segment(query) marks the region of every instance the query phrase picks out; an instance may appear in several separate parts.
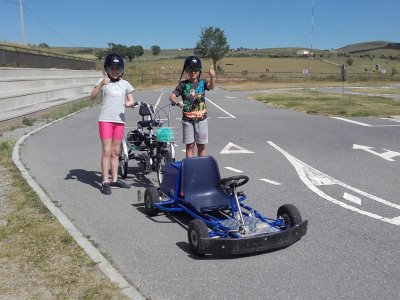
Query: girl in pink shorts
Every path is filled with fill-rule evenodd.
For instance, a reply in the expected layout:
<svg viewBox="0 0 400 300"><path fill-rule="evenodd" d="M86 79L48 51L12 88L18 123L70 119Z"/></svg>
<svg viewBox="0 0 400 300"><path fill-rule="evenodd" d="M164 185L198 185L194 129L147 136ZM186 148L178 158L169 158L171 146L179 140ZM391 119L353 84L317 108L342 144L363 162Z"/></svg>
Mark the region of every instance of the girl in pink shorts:
<svg viewBox="0 0 400 300"><path fill-rule="evenodd" d="M135 90L128 81L121 79L124 69L124 65L122 57L116 54L110 54L105 59L104 67L105 71L104 78L100 79L90 95L91 100L96 99L101 92L102 100L101 111L99 117L99 130L102 147L101 167L102 171L102 179L101 192L107 195L111 195L111 187L122 188L130 188L130 186L120 179L118 179L119 153L122 140L124 135L125 115L125 107L132 107L135 103L132 92ZM111 167L111 182L109 179L109 173Z"/></svg>

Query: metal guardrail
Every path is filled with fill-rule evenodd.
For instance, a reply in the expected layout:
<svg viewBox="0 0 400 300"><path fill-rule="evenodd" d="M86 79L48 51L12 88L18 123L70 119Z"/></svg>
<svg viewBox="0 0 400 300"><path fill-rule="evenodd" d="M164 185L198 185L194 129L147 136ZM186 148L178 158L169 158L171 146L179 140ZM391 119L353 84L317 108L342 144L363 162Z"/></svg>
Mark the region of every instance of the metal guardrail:
<svg viewBox="0 0 400 300"><path fill-rule="evenodd" d="M41 68L55 68L64 69L87 70L92 70L96 69L96 61L76 57L39 50L0 44L0 66L7 67L18 67Z"/></svg>

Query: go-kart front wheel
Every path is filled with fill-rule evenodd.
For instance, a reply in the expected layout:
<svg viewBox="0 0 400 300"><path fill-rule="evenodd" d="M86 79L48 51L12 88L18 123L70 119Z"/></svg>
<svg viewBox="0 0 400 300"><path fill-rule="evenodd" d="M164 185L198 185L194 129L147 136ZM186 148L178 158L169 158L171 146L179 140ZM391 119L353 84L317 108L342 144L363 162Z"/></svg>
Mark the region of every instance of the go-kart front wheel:
<svg viewBox="0 0 400 300"><path fill-rule="evenodd" d="M277 212L277 217L283 219L284 223L285 224L284 229L290 228L301 223L302 222L302 218L298 208L291 204L285 204L280 207Z"/></svg>
<svg viewBox="0 0 400 300"><path fill-rule="evenodd" d="M160 202L159 193L157 189L153 187L149 187L151 188L147 188L145 191L144 199L145 211L148 216L154 216L158 214L159 212L159 210L158 209L154 207L154 203L156 203Z"/></svg>
<svg viewBox="0 0 400 300"><path fill-rule="evenodd" d="M205 254L202 249L203 248L201 242L202 244L201 238L208 237L208 228L206 224L202 220L198 219L193 219L195 220L190 221L188 228L188 239L190 247L193 252L198 255L203 255Z"/></svg>

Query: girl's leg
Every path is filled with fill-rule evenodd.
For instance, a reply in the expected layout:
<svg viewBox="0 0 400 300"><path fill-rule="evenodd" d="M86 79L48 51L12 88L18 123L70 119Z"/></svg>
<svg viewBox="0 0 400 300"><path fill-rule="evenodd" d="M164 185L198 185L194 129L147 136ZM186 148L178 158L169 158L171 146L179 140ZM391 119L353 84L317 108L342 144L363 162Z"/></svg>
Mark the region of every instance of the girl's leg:
<svg viewBox="0 0 400 300"><path fill-rule="evenodd" d="M110 160L111 154L112 140L110 139L103 139L101 140L102 146L102 155L101 162L102 178L102 182L107 182L109 181L108 174L109 176Z"/></svg>
<svg viewBox="0 0 400 300"><path fill-rule="evenodd" d="M118 177L119 155L120 153L120 147L123 139L124 133L124 124L118 123L114 123L113 130L113 136L111 148L111 168L112 182L114 183L117 181Z"/></svg>
<svg viewBox="0 0 400 300"><path fill-rule="evenodd" d="M113 139L112 141L111 148L111 172L112 180L113 182L117 181L118 177L118 176L119 156L121 143L121 140L117 140Z"/></svg>

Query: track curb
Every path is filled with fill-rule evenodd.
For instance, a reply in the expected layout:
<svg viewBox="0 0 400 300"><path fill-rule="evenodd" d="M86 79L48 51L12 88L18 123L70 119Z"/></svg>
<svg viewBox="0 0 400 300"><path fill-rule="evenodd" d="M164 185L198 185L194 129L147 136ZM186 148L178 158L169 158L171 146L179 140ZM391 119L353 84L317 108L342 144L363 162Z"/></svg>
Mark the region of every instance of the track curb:
<svg viewBox="0 0 400 300"><path fill-rule="evenodd" d="M81 110L47 124L19 138L13 149L12 158L14 163L17 167L26 181L37 194L42 202L57 219L78 244L97 265L101 270L110 280L112 282L116 284L124 295L131 299L137 300L146 299L138 290L138 289L129 283L112 265L100 252L79 230L68 218L52 201L34 180L20 160L20 145L24 142L26 138L47 127L66 118L68 118L84 110Z"/></svg>

